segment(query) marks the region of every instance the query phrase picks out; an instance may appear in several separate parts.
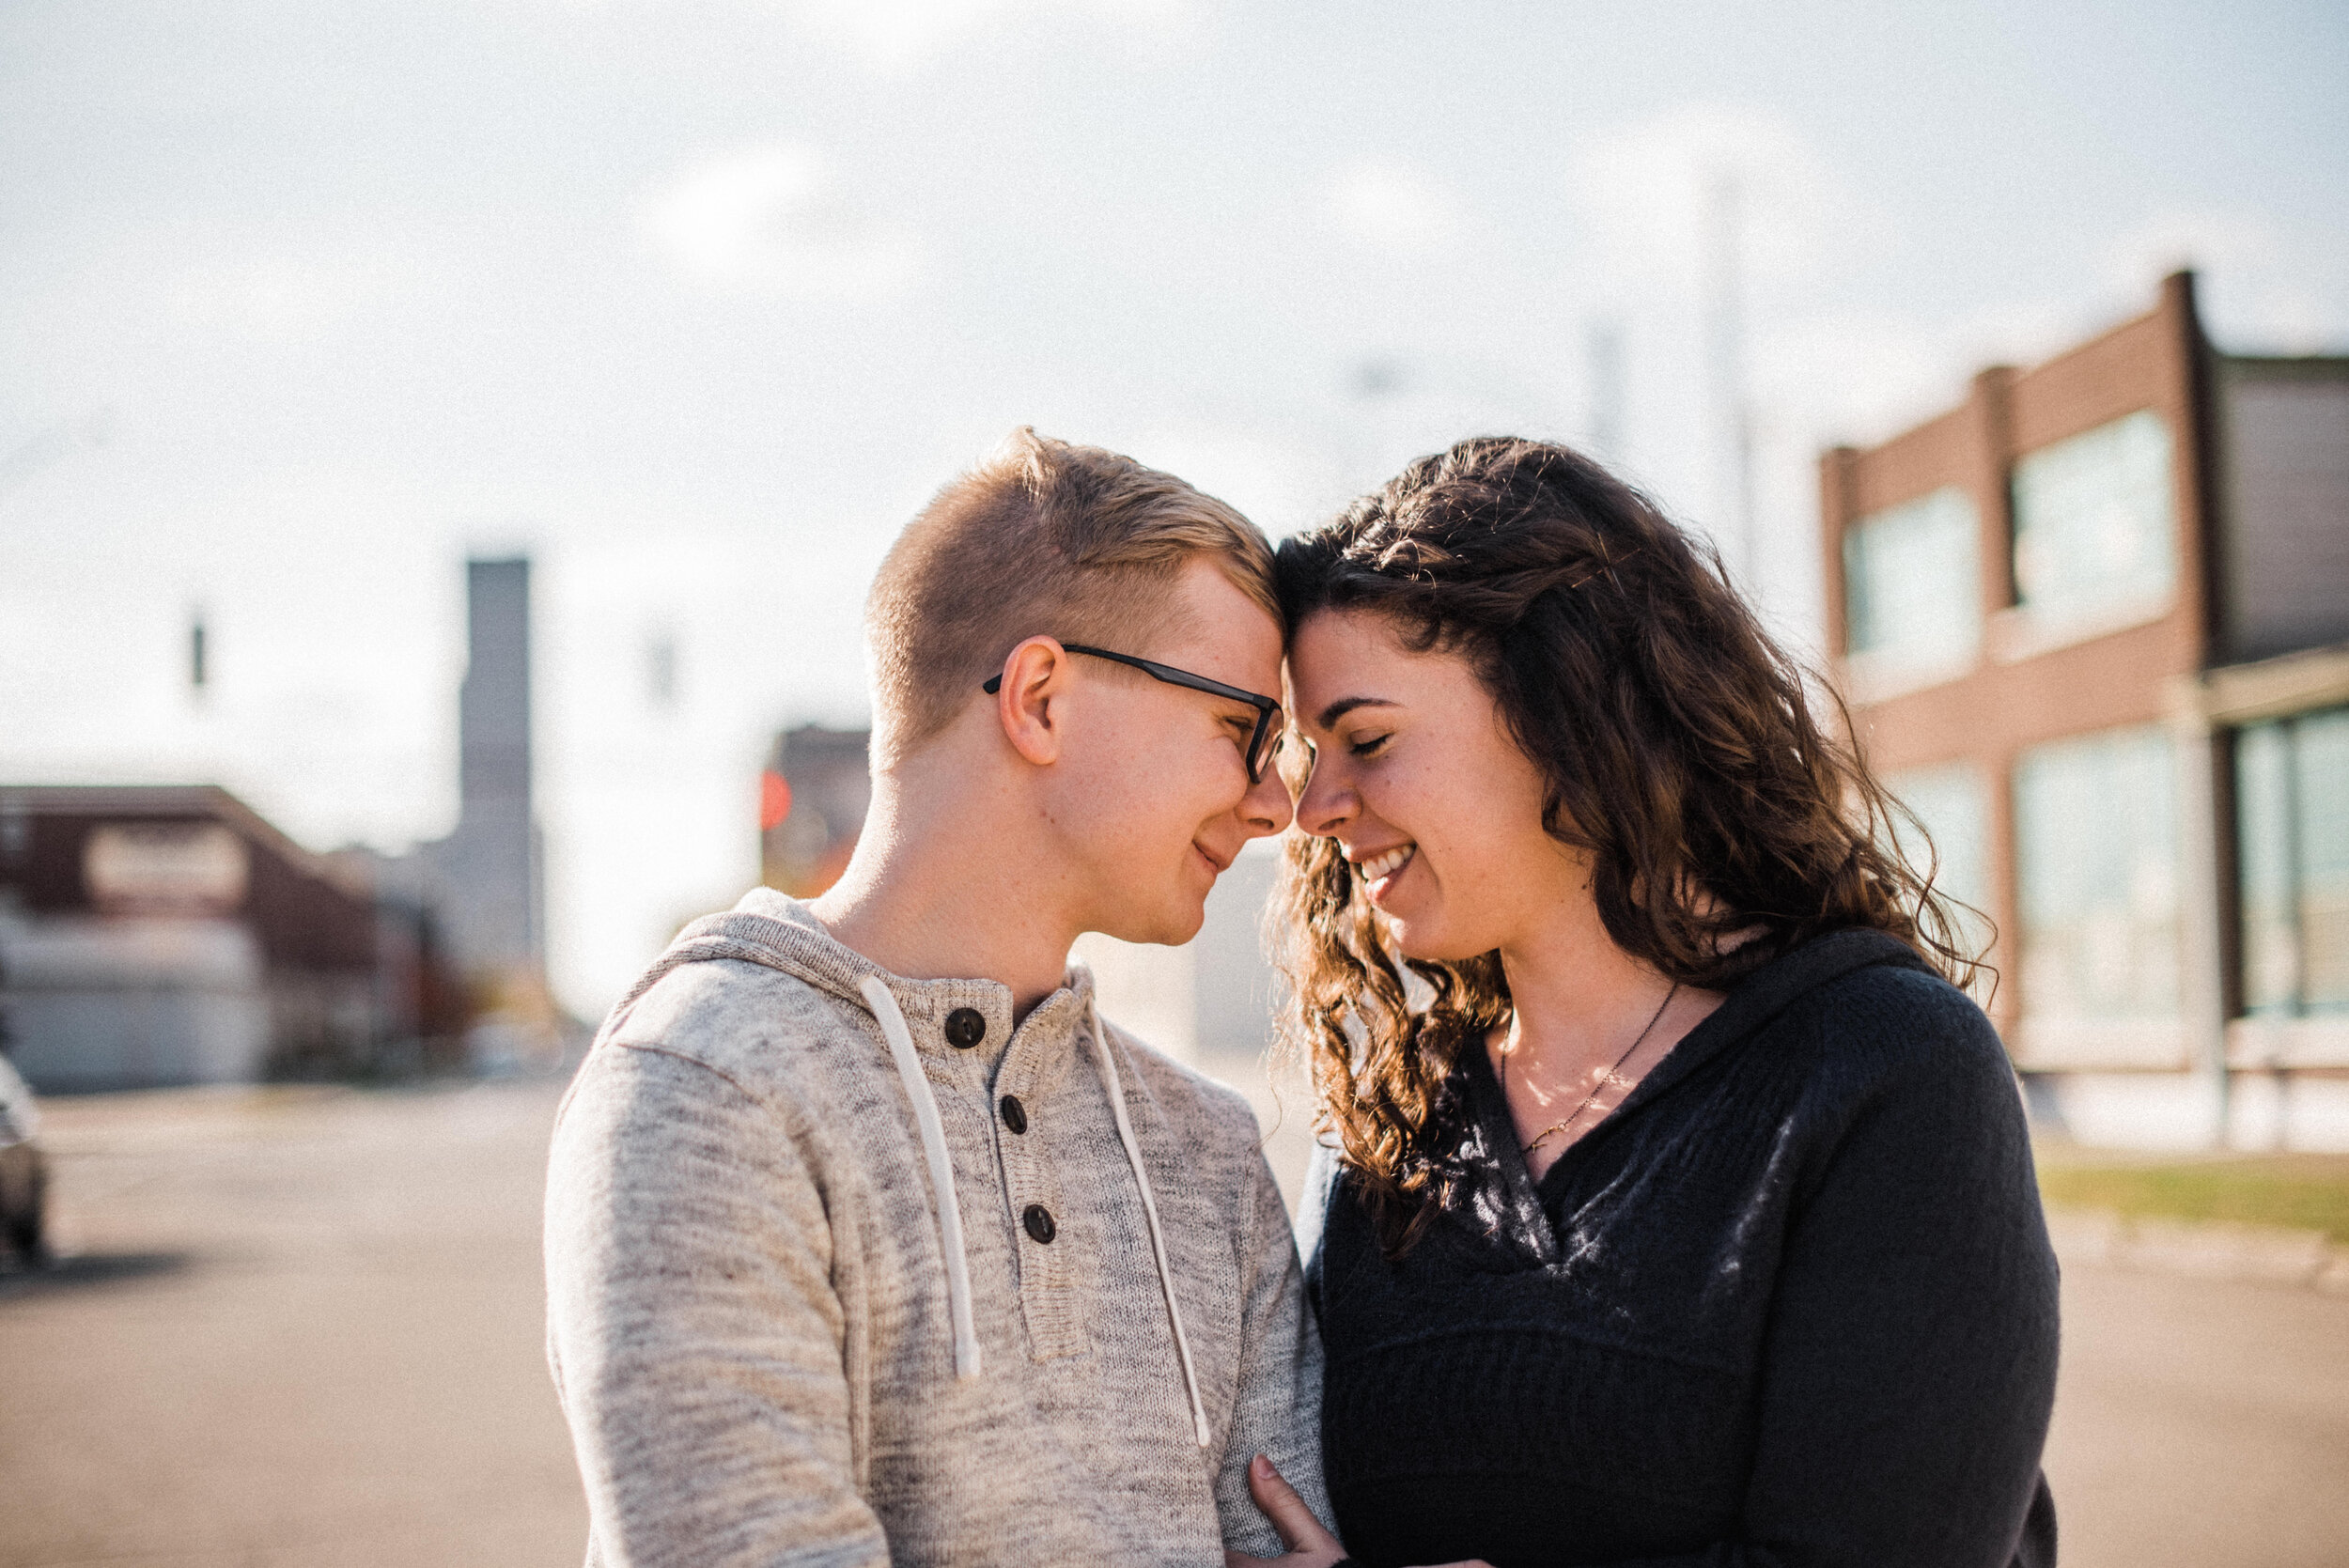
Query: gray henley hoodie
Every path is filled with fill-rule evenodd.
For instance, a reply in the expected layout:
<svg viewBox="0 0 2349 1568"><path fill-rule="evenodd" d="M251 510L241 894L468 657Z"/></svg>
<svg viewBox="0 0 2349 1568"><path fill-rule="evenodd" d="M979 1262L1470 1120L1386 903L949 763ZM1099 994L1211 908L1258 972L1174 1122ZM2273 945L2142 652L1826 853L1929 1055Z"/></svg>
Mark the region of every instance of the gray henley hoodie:
<svg viewBox="0 0 2349 1568"><path fill-rule="evenodd" d="M550 1357L591 1505L590 1565L1117 1564L1221 1568L1224 1545L1268 1556L1281 1548L1246 1493L1247 1460L1267 1452L1326 1520L1317 1435L1320 1357L1286 1216L1242 1096L1100 1025L1082 967L1014 1029L1008 988L984 980L906 981L832 939L804 905L764 890L685 930L606 1022L557 1116L546 1203Z"/></svg>

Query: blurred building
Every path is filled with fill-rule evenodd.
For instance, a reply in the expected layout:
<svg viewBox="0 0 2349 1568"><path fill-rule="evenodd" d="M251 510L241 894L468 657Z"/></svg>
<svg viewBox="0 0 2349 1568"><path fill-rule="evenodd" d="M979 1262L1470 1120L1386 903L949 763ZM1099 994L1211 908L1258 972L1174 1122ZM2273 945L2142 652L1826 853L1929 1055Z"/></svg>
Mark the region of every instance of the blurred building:
<svg viewBox="0 0 2349 1568"><path fill-rule="evenodd" d="M536 976L544 963L542 846L534 808L532 727L530 561L519 558L468 561L468 662L459 695L460 810L455 831L430 847L453 950L469 972L493 976L514 971Z"/></svg>
<svg viewBox="0 0 2349 1568"><path fill-rule="evenodd" d="M1106 1013L1170 1054L1238 1078L1252 1072L1270 1037L1275 980L1260 941L1263 911L1278 864L1272 843L1252 842L1220 878L1208 900L1201 934L1182 949L1127 943L1092 934L1079 939L1074 955L1096 971ZM778 735L761 783L761 845L765 884L800 897L812 897L833 885L852 853L871 800L867 732L806 725Z"/></svg>
<svg viewBox="0 0 2349 1568"><path fill-rule="evenodd" d="M1925 825L1941 860L1941 886L1995 921L1998 984L1989 1004L2042 1118L2091 1141L2349 1149L2349 358L2257 358L2217 352L2201 333L2191 273L2168 279L2156 308L2034 369L1984 369L1965 404L1878 446L1827 454L1821 482L1829 633L1836 673L1871 761Z"/></svg>
<svg viewBox="0 0 2349 1568"><path fill-rule="evenodd" d="M379 884L432 911L444 934L450 963L462 981L470 1013L467 1051L474 1065L546 1064L559 1058L568 1023L552 1001L545 977L543 839L535 813L533 753L531 564L527 558L474 559L467 562L468 660L459 693L459 817L451 834L401 858L375 857Z"/></svg>
<svg viewBox="0 0 2349 1568"><path fill-rule="evenodd" d="M799 897L813 897L831 887L848 866L870 804L869 732L807 724L777 735L761 779L760 819L762 883Z"/></svg>
<svg viewBox="0 0 2349 1568"><path fill-rule="evenodd" d="M516 558L467 563L469 661L459 696L460 816L449 836L396 858L358 848L322 856L301 847L224 790L210 786L0 789L0 1020L22 1072L40 1090L58 1091L545 1063L559 1059L566 1024L545 986L542 853L532 792L530 562Z"/></svg>
<svg viewBox="0 0 2349 1568"><path fill-rule="evenodd" d="M0 788L0 1025L14 1063L37 1090L53 1093L346 1074L388 1065L405 1068L443 1049L460 1014L428 917L413 903L379 900L363 862L305 851L225 790L211 786Z"/></svg>

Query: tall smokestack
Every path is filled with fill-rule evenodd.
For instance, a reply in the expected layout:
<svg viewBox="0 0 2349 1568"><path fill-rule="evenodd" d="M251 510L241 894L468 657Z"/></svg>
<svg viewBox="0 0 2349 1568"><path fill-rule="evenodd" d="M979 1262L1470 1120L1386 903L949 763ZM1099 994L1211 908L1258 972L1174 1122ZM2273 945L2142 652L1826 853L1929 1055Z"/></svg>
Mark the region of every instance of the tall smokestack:
<svg viewBox="0 0 2349 1568"><path fill-rule="evenodd" d="M460 813L459 825L441 853L452 897L451 923L460 961L471 970L537 969L543 956L542 899L532 792L530 565L526 557L467 562L469 660L460 692Z"/></svg>

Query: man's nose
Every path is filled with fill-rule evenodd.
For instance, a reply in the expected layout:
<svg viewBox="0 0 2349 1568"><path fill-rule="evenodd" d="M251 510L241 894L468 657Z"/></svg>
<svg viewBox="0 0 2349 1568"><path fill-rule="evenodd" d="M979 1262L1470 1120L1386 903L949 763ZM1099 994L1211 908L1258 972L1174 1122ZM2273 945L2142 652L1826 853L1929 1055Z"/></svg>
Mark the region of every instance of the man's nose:
<svg viewBox="0 0 2349 1568"><path fill-rule="evenodd" d="M1294 818L1295 813L1286 786L1274 768L1268 767L1263 776L1250 788L1241 804L1242 816L1253 831L1251 836L1271 836L1284 831Z"/></svg>

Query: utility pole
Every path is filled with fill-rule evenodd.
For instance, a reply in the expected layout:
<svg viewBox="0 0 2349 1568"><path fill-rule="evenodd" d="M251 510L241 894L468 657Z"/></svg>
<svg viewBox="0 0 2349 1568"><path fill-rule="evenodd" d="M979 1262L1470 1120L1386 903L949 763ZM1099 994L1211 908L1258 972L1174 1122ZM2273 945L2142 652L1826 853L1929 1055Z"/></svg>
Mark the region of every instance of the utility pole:
<svg viewBox="0 0 2349 1568"><path fill-rule="evenodd" d="M1590 323L1585 340L1589 388L1588 441L1595 456L1610 464L1622 461L1625 392L1623 334L1618 320L1603 317Z"/></svg>
<svg viewBox="0 0 2349 1568"><path fill-rule="evenodd" d="M1718 170L1711 179L1706 200L1707 340L1719 529L1716 536L1734 572L1750 590L1757 577L1758 554L1752 485L1752 421L1745 389L1745 353L1740 256L1741 191L1735 175Z"/></svg>

